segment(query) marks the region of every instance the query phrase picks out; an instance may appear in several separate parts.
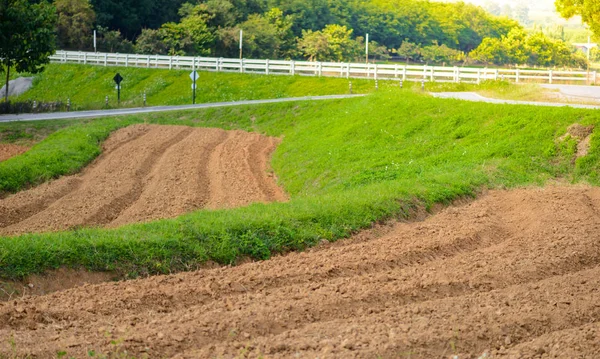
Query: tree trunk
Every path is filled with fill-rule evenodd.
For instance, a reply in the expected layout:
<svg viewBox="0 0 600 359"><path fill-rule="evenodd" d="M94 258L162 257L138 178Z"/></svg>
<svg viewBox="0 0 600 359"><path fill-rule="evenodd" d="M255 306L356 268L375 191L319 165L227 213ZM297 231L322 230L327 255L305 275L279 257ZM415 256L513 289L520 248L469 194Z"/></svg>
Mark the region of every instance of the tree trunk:
<svg viewBox="0 0 600 359"><path fill-rule="evenodd" d="M9 86L10 72L10 66L7 65L6 68L6 78L5 95L5 103L8 103Z"/></svg>

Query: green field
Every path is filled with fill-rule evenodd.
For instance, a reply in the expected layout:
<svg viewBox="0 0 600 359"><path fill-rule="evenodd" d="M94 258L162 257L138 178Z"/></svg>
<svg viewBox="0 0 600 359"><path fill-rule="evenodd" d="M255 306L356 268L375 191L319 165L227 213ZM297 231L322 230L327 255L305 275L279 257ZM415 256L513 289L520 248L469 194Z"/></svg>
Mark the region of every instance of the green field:
<svg viewBox="0 0 600 359"><path fill-rule="evenodd" d="M274 154L272 165L281 183L292 198L288 203L258 204L243 208L215 211L201 210L175 219L131 225L117 229L79 229L74 231L0 238L0 277L15 279L61 266L84 267L98 271L114 271L126 277L194 269L209 260L224 264L235 263L242 258L265 259L277 253L304 249L326 239L331 241L346 237L379 221L407 217L415 207L449 202L461 196L474 196L481 188L507 188L530 185L541 185L551 180L600 184L600 139L594 134L590 155L573 162L576 145L575 140L557 141L572 123L599 124L600 116L596 111L528 106L493 105L432 98L409 89L388 88L366 97L317 103L303 102L131 116L88 121L43 122L32 129L23 129L27 124L0 124L0 133L12 133L13 140L23 133L51 132L62 126L27 153L0 164L0 191L13 192L63 174L76 172L100 153L101 142L114 130L135 123L174 124L255 131L284 139Z"/></svg>

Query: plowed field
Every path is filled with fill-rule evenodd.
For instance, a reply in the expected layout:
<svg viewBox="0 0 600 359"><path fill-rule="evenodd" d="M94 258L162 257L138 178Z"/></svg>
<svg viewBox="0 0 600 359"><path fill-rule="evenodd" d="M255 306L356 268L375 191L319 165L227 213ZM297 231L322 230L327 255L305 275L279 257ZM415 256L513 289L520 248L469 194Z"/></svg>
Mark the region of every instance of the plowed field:
<svg viewBox="0 0 600 359"><path fill-rule="evenodd" d="M229 131L178 126L134 125L116 132L106 141L103 154L80 174L61 178L57 180L17 194L0 201L0 235L11 235L32 232L54 231L86 226L105 226L112 227L130 223L173 217L201 208L216 209L247 205L251 203L285 200L286 196L268 172L269 156L278 143L277 139L240 131Z"/></svg>
<svg viewBox="0 0 600 359"><path fill-rule="evenodd" d="M349 240L323 245L306 253L295 253L262 262L127 282L86 286L41 297L28 297L0 305L0 339L13 337L16 354L51 357L61 349L76 357L84 357L90 348L105 353L117 351L140 357L221 358L243 357L286 358L450 358L504 357L513 358L600 358L600 189L580 186L489 192L473 203L446 209L424 221L383 226ZM8 340L0 340L0 350L12 354Z"/></svg>
<svg viewBox="0 0 600 359"><path fill-rule="evenodd" d="M28 147L10 144L0 144L0 162L4 161L10 158L21 154L25 152L29 149Z"/></svg>

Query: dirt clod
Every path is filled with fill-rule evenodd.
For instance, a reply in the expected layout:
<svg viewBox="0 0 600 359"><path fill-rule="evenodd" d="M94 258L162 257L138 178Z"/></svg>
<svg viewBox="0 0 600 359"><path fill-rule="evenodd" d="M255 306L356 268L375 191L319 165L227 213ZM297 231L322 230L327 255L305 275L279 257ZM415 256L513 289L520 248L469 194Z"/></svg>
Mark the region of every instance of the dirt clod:
<svg viewBox="0 0 600 359"><path fill-rule="evenodd" d="M594 129L594 125L586 126L576 123L568 127L566 134L562 136L559 140L564 141L566 138L571 137L577 141L577 152L574 159L575 160L582 157L587 156L590 148L591 140L591 136Z"/></svg>
<svg viewBox="0 0 600 359"><path fill-rule="evenodd" d="M567 129L567 133L574 137L579 138L577 139L582 140L592 134L594 127L593 125L588 126L584 126L580 124L576 123L572 125Z"/></svg>
<svg viewBox="0 0 600 359"><path fill-rule="evenodd" d="M85 357L87 352L108 353L115 350L110 341L122 343L118 349L134 357L216 358L234 358L243 353L247 357L288 358L292 357L363 358L379 357L444 358L514 358L600 358L600 188L555 186L542 189L522 189L510 191L490 191L477 201L446 209L422 222L396 224L379 237L364 237L331 243L304 253L293 253L267 261L118 283L91 285L39 297L27 297L0 304L0 354L53 358L57 352L66 350L69 357Z"/></svg>

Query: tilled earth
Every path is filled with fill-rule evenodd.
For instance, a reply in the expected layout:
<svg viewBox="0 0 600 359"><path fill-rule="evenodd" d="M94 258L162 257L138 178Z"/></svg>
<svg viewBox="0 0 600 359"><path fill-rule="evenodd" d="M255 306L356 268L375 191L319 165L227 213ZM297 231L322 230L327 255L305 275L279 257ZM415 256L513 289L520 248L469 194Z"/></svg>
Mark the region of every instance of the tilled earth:
<svg viewBox="0 0 600 359"><path fill-rule="evenodd" d="M0 200L0 235L14 235L23 233L62 230L86 226L102 226L113 227L125 224L174 217L200 208L219 209L246 205L256 202L285 201L286 196L268 170L269 159L279 140L248 132L178 126L136 125L118 131L105 142L103 154L80 174L61 178L57 180Z"/></svg>
<svg viewBox="0 0 600 359"><path fill-rule="evenodd" d="M10 158L21 154L29 150L29 147L11 144L0 144L0 162L4 161Z"/></svg>
<svg viewBox="0 0 600 359"><path fill-rule="evenodd" d="M85 286L40 297L27 297L0 305L0 352L51 358L59 351L66 351L69 356L85 357L89 351L152 358L259 358L451 358L505 357L510 358L600 358L600 189L585 186L555 187L492 191L470 204L445 209L425 221L384 226L349 240L324 245L304 253L293 253L262 262L124 282Z"/></svg>

